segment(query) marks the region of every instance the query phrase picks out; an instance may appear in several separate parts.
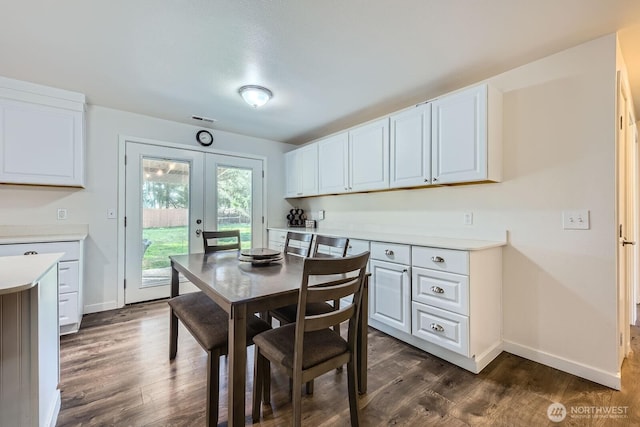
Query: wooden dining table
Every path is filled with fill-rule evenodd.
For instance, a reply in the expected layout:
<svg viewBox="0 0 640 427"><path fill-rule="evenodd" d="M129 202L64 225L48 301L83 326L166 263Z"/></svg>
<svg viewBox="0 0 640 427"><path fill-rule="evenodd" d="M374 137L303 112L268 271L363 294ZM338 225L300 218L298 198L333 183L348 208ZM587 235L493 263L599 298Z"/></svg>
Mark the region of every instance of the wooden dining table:
<svg viewBox="0 0 640 427"><path fill-rule="evenodd" d="M228 426L245 426L245 396L247 359L246 344L246 327L247 317L256 313L263 313L276 308L297 303L302 277L304 258L292 255L284 255L283 260L264 265L256 265L238 260L239 251L208 253L170 256L172 269L171 290L171 298L179 295L179 277L180 273L201 290L229 314L228 361ZM357 353L358 389L361 394L366 392L367 384L367 356L368 278L365 278L360 315L358 322L359 331L357 345ZM177 319L174 315L171 321L171 328L177 328Z"/></svg>

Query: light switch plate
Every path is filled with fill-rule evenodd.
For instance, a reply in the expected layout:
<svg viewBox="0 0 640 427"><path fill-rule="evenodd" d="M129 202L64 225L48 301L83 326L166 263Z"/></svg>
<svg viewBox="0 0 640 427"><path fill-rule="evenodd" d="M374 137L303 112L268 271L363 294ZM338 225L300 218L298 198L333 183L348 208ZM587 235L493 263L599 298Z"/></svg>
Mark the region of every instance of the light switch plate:
<svg viewBox="0 0 640 427"><path fill-rule="evenodd" d="M318 219L320 220L324 220L325 216L325 211L323 210L319 210L318 213Z"/></svg>
<svg viewBox="0 0 640 427"><path fill-rule="evenodd" d="M66 220L67 218L67 209L63 208L59 208L57 211L57 219L60 220Z"/></svg>
<svg viewBox="0 0 640 427"><path fill-rule="evenodd" d="M570 211L563 211L562 216L563 229L589 230L590 228L589 210L574 210Z"/></svg>
<svg viewBox="0 0 640 427"><path fill-rule="evenodd" d="M108 208L107 211L107 218L110 219L116 219L117 217L116 209L114 208Z"/></svg>

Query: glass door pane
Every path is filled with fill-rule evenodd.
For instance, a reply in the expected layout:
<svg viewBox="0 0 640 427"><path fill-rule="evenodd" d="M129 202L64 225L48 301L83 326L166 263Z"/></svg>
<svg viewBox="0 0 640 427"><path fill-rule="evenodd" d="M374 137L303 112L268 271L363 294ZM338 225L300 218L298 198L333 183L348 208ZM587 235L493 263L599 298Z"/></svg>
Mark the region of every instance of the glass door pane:
<svg viewBox="0 0 640 427"><path fill-rule="evenodd" d="M263 164L261 160L225 155L211 154L206 156L205 208L207 229L216 230L239 229L241 234L242 248L263 247Z"/></svg>
<svg viewBox="0 0 640 427"><path fill-rule="evenodd" d="M185 161L169 160L142 157L142 243L143 247L142 264L142 280L141 287L164 285L170 284L171 274L169 255L189 254L189 205L190 183L190 163Z"/></svg>
<svg viewBox="0 0 640 427"><path fill-rule="evenodd" d="M251 248L252 220L251 216L252 210L252 170L236 167L216 165L216 194L217 230L239 229L240 231L242 248Z"/></svg>

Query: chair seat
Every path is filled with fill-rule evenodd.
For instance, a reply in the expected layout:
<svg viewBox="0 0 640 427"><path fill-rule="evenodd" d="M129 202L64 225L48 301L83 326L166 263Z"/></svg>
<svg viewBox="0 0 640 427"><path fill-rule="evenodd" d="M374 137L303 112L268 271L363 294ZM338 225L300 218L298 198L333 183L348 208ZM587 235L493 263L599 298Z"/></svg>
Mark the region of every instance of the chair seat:
<svg viewBox="0 0 640 427"><path fill-rule="evenodd" d="M306 332L304 336L303 349L304 347L302 369L308 369L349 351L347 342L331 329L323 329L318 331ZM295 332L296 324L289 324L284 326L266 331L254 337L254 343L260 347L262 353L266 355L268 359L278 362L287 368L292 369L293 365L295 341Z"/></svg>
<svg viewBox="0 0 640 427"><path fill-rule="evenodd" d="M298 306L296 304L286 306L270 311L275 315L273 316L277 318L286 321L283 323L292 323L296 322L297 310ZM331 304L324 302L320 302L318 303L311 303L307 304L306 311L306 316L323 314L328 313L334 310L333 306Z"/></svg>
<svg viewBox="0 0 640 427"><path fill-rule="evenodd" d="M228 348L228 314L210 298L202 292L195 292L174 297L168 302L175 314L192 334L205 350L224 349ZM254 315L250 315L247 319L247 345L251 344L254 336L272 328L269 324Z"/></svg>

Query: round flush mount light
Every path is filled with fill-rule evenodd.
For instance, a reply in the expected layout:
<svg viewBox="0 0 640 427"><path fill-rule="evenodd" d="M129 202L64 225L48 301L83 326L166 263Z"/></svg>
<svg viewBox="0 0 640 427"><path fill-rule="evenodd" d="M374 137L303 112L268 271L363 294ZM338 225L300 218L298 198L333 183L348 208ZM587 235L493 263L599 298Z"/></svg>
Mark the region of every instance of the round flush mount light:
<svg viewBox="0 0 640 427"><path fill-rule="evenodd" d="M241 87L240 87L238 91L246 103L256 108L264 105L273 97L273 93L268 89L264 87L256 85L246 85Z"/></svg>

